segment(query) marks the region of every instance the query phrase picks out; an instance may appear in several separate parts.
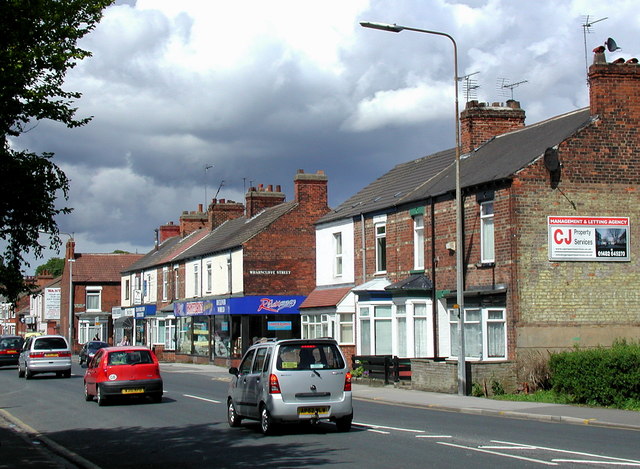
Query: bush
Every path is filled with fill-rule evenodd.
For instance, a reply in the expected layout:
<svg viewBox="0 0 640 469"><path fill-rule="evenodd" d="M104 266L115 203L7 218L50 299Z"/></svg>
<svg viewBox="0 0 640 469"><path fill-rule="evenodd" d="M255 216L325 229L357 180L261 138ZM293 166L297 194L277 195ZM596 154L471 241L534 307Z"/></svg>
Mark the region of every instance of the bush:
<svg viewBox="0 0 640 469"><path fill-rule="evenodd" d="M553 391L570 395L575 403L585 404L620 407L630 399L640 400L640 344L630 344L623 340L615 342L610 348L599 347L592 349L576 349L571 351L554 354L550 357L549 366L551 371Z"/></svg>

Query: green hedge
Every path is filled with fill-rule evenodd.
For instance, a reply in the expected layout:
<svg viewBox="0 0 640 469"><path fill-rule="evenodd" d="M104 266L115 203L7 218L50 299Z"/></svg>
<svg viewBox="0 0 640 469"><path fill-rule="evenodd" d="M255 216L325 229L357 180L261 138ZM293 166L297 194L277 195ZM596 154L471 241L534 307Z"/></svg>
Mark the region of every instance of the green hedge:
<svg viewBox="0 0 640 469"><path fill-rule="evenodd" d="M630 344L625 341L617 341L609 348L600 347L592 349L576 349L571 351L554 354L550 357L551 383L555 392L570 395L575 403L608 406L622 406L628 399L640 400L640 344Z"/></svg>

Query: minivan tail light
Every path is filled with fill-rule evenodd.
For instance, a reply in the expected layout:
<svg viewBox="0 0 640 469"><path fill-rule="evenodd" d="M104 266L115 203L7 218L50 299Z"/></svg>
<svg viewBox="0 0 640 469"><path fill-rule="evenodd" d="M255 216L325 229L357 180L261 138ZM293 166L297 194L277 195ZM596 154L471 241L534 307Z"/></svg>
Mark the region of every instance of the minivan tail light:
<svg viewBox="0 0 640 469"><path fill-rule="evenodd" d="M29 354L30 358L44 358L44 353L42 352L30 352Z"/></svg>
<svg viewBox="0 0 640 469"><path fill-rule="evenodd" d="M345 376L344 391L351 391L352 389L352 374L349 372L347 372Z"/></svg>
<svg viewBox="0 0 640 469"><path fill-rule="evenodd" d="M272 394L280 394L281 392L278 379L276 375L272 373L269 377L269 393Z"/></svg>
<svg viewBox="0 0 640 469"><path fill-rule="evenodd" d="M59 352L58 355L60 357L71 357L71 353L69 352Z"/></svg>

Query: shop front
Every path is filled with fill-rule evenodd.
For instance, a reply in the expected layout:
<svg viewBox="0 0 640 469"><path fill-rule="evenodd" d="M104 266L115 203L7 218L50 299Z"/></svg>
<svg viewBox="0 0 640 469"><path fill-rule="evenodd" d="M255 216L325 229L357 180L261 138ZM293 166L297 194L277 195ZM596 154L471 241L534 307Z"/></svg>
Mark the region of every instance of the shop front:
<svg viewBox="0 0 640 469"><path fill-rule="evenodd" d="M125 336L128 343L132 345L137 345L150 346L150 341L148 334L147 318L156 316L156 305L141 305L137 306L121 308L114 317L115 308L112 314L114 325L114 344L120 344Z"/></svg>
<svg viewBox="0 0 640 469"><path fill-rule="evenodd" d="M212 361L225 366L234 361L240 359L244 351L254 342L263 338L276 338L280 339L300 337L300 314L299 307L304 300L304 296L257 296L252 296L184 301L174 303L174 314L176 318L176 360L181 361L206 362Z"/></svg>

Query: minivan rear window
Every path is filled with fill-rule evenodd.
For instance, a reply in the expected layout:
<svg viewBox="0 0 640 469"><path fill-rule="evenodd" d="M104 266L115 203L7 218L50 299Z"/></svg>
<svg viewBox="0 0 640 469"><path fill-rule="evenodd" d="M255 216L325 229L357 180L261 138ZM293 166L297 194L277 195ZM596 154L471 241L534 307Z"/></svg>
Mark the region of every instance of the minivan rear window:
<svg viewBox="0 0 640 469"><path fill-rule="evenodd" d="M67 344L64 338L58 337L44 337L42 338L37 338L33 350L65 349L67 348Z"/></svg>
<svg viewBox="0 0 640 469"><path fill-rule="evenodd" d="M292 344L280 346L277 359L276 368L279 370L301 370L324 369L343 369L345 365L339 350L335 344Z"/></svg>

